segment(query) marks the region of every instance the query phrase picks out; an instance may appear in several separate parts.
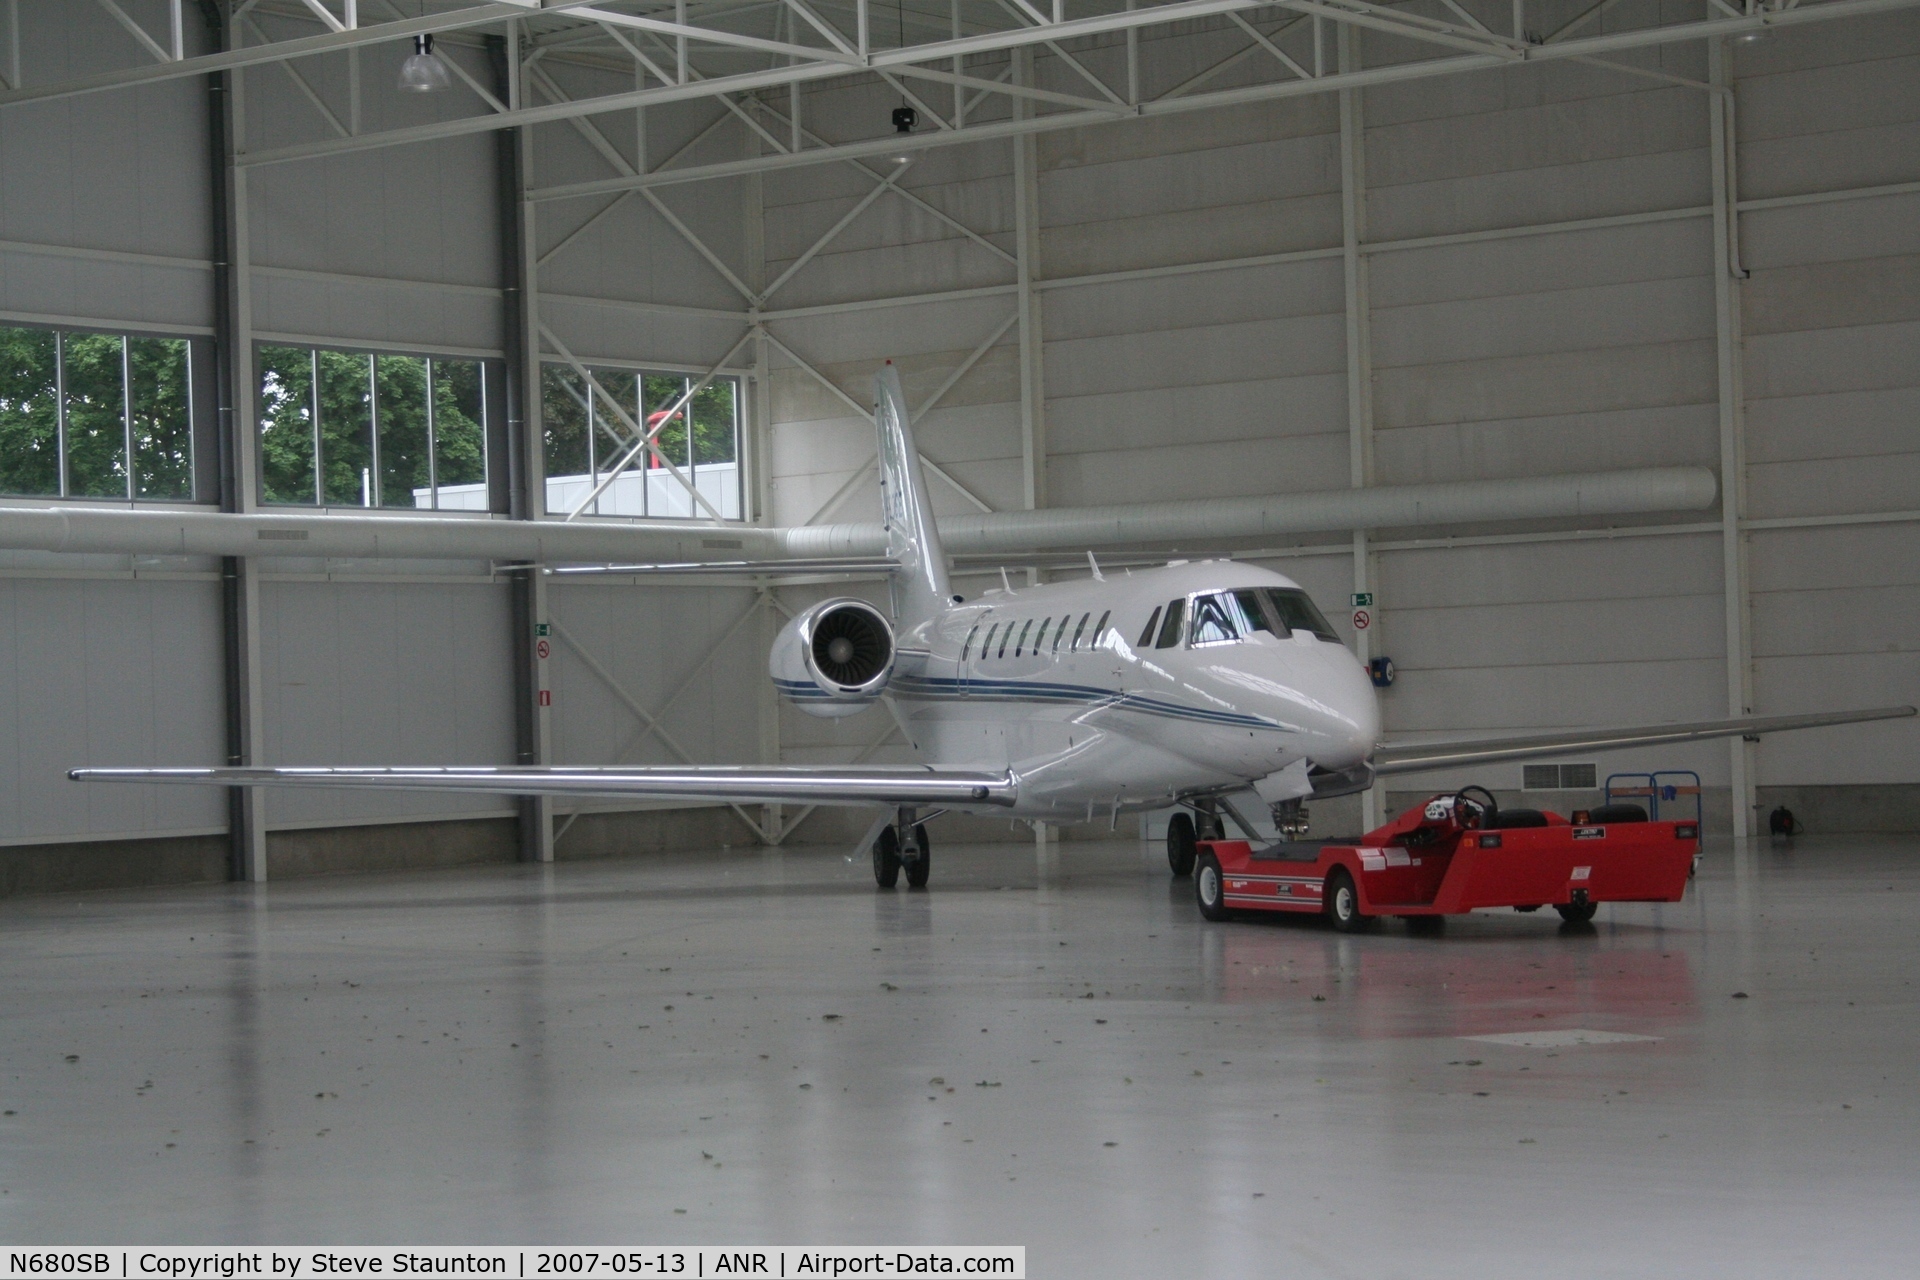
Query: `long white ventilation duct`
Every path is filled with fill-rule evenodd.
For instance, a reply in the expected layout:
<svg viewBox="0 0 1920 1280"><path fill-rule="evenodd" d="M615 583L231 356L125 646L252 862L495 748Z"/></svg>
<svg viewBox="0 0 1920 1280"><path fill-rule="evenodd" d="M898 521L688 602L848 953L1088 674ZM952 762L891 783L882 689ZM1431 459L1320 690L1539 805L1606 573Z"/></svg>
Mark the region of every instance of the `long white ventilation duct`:
<svg viewBox="0 0 1920 1280"><path fill-rule="evenodd" d="M1457 482L1276 495L1005 512L941 518L938 527L948 554L965 555L1081 549L1089 547L1239 542L1304 533L1698 510L1712 505L1718 489L1713 473L1701 467L1669 467L1510 479ZM786 547L791 555L869 554L875 543L871 524L787 529Z"/></svg>
<svg viewBox="0 0 1920 1280"><path fill-rule="evenodd" d="M69 508L0 508L0 549L151 556L268 556L349 559L480 559L547 563L745 561L879 556L886 551L885 531L876 523L784 528L684 524L568 523L322 513L250 515ZM1673 467L1526 478L957 516L938 521L949 554L976 555L1123 546L1239 542L1303 533L1697 510L1712 505L1717 489L1713 474L1702 467Z"/></svg>
<svg viewBox="0 0 1920 1280"><path fill-rule="evenodd" d="M0 508L0 549L151 556L266 556L315 558L484 560L571 563L641 558L675 561L786 557L780 530L737 526L645 525L359 515L327 513L246 515L195 512L107 510L69 507L48 509Z"/></svg>

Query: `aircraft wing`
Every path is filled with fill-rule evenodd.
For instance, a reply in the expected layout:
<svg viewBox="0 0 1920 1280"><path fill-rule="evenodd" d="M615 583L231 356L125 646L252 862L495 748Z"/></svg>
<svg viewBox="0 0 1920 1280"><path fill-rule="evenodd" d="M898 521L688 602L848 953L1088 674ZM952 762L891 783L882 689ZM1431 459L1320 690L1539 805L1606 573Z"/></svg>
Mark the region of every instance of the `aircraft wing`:
<svg viewBox="0 0 1920 1280"><path fill-rule="evenodd" d="M359 788L565 795L736 803L800 803L849 806L1014 805L1017 787L1012 774L938 769L922 766L692 766L670 767L478 766L462 767L258 767L82 768L69 771L72 780L243 786L325 786Z"/></svg>
<svg viewBox="0 0 1920 1280"><path fill-rule="evenodd" d="M1755 717L1691 723L1620 727L1520 737L1422 743L1382 744L1372 757L1376 775L1390 775L1447 767L1546 757L1581 751L1606 751L1793 730L1915 716L1915 706L1897 706L1841 712L1789 716Z"/></svg>

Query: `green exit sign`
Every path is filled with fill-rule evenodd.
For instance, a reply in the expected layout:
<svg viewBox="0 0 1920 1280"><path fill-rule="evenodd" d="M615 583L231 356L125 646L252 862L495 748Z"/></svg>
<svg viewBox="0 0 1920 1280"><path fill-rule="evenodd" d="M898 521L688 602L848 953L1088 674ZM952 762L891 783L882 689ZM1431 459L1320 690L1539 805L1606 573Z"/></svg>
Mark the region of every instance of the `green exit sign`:
<svg viewBox="0 0 1920 1280"><path fill-rule="evenodd" d="M1374 595L1370 592L1354 593L1350 596L1351 608L1371 608L1374 604Z"/></svg>
<svg viewBox="0 0 1920 1280"><path fill-rule="evenodd" d="M543 638L551 635L550 623L536 623L535 629L536 637Z"/></svg>

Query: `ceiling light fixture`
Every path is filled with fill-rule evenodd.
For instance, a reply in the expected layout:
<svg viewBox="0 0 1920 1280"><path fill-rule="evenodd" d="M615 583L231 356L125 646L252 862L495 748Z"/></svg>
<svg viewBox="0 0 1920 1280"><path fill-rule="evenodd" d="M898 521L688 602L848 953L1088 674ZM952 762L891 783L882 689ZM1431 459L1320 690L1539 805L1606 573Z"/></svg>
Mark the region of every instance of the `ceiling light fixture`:
<svg viewBox="0 0 1920 1280"><path fill-rule="evenodd" d="M917 110L906 103L903 89L902 104L891 111L891 120L897 135L911 136L918 122ZM889 152L884 157L888 164L898 167L910 164L915 158L914 152L903 147ZM898 30L898 47L905 48L904 27L904 0L897 0L896 7Z"/></svg>
<svg viewBox="0 0 1920 1280"><path fill-rule="evenodd" d="M434 42L431 33L415 36L415 52L403 61L398 80L398 88L402 91L420 93L440 92L450 88L451 80L446 65L434 51Z"/></svg>
<svg viewBox="0 0 1920 1280"><path fill-rule="evenodd" d="M917 111L909 106L901 106L892 110L891 119L897 135L910 138L918 121ZM913 152L902 147L888 153L885 158L888 163L897 166L908 164L915 158Z"/></svg>

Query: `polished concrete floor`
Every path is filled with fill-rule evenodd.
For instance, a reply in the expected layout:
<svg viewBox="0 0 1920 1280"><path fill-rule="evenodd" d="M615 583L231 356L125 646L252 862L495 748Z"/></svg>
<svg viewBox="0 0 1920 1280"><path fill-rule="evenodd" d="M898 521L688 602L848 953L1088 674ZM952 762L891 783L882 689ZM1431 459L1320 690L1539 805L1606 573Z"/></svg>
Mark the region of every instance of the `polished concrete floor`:
<svg viewBox="0 0 1920 1280"><path fill-rule="evenodd" d="M1188 894L1134 844L941 848L931 893L875 892L867 868L829 852L748 853L0 901L0 1241L91 1243L1024 1243L1032 1276L1885 1276L1920 1268L1920 840L1802 841L1793 849L1713 850L1684 904L1605 908L1595 927L1564 932L1553 914L1475 914L1428 938L1393 924L1353 938L1308 921L1202 923Z"/></svg>

